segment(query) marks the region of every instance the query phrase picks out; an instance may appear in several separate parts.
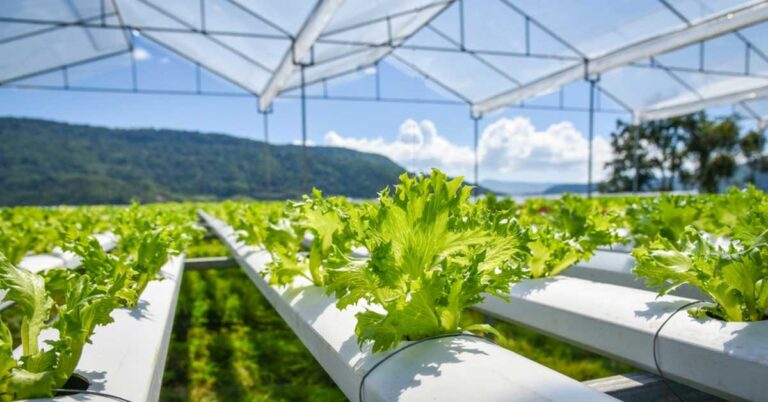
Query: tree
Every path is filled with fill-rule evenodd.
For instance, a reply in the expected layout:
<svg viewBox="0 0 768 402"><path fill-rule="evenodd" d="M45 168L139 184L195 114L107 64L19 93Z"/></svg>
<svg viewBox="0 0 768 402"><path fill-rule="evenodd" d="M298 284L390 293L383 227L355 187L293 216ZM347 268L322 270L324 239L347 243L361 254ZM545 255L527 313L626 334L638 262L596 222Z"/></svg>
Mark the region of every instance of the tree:
<svg viewBox="0 0 768 402"><path fill-rule="evenodd" d="M676 180L681 180L686 174L683 168L683 163L686 155L685 144L685 127L688 122L685 118L674 118L669 120L655 121L644 123L648 127L650 144L655 151L654 156L651 160L653 164L659 171L661 175L659 189L662 191L673 191Z"/></svg>
<svg viewBox="0 0 768 402"><path fill-rule="evenodd" d="M602 192L625 192L632 191L634 186L636 166L637 163L637 184L639 190L649 190L654 177L653 171L654 165L650 160L648 148L642 145L648 143L648 135L643 126L636 126L617 120L617 130L611 134L611 145L613 149L614 159L605 164L605 168L610 169L610 176L606 181L599 183L598 190Z"/></svg>
<svg viewBox="0 0 768 402"><path fill-rule="evenodd" d="M736 170L736 149L739 143L739 129L734 119L729 117L719 122L708 120L703 112L692 119L685 122L687 155L696 167L695 171L687 181L696 183L702 192L714 193L718 191L718 185L721 180L732 176Z"/></svg>
<svg viewBox="0 0 768 402"><path fill-rule="evenodd" d="M685 128L686 121L681 119L672 119L660 121L647 121L635 126L619 121L617 125L617 131L611 134L614 159L605 165L611 172L609 179L599 185L600 191L609 192L632 191L634 179L637 164L638 184L638 190L650 190L653 183L659 183L655 188L665 191L673 190L675 182L685 177L687 173L683 168L685 155ZM638 147L635 151L635 136L637 136ZM661 176L657 180L656 171Z"/></svg>
<svg viewBox="0 0 768 402"><path fill-rule="evenodd" d="M605 165L611 172L608 180L600 184L599 190L606 192L627 191L631 189L637 164L639 189L646 190L655 185L657 190L672 191L678 183L697 186L702 192L717 192L721 181L734 175L737 169L737 155L743 155L750 170L748 181L754 183L758 172L768 172L768 156L764 155L765 139L762 133L752 132L740 139L738 126L733 118L710 120L703 112L680 117L657 121L643 122L638 125L618 122L616 131L610 135L615 158ZM634 136L638 137L639 147L635 149ZM637 151L637 163L633 159Z"/></svg>
<svg viewBox="0 0 768 402"><path fill-rule="evenodd" d="M765 142L764 131L754 130L745 135L740 141L739 145L741 152L746 159L746 163L749 171L746 181L751 184L756 184L757 173L764 173L768 171L768 157L764 154Z"/></svg>

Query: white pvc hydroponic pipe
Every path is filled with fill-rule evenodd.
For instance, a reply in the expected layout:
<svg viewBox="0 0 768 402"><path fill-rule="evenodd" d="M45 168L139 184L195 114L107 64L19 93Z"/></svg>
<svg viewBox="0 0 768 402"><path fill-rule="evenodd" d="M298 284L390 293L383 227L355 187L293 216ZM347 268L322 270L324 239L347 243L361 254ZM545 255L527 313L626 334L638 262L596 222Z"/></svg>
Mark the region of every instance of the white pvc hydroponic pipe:
<svg viewBox="0 0 768 402"><path fill-rule="evenodd" d="M356 322L355 314L363 310L363 306L352 306L340 311L335 305L335 298L325 295L323 289L303 281L284 287L270 286L263 276L265 265L270 259L269 253L262 249L237 242L233 229L221 221L201 212L211 229L219 235L259 289L350 400L359 402L361 394L365 401L508 401L545 400L556 401L597 401L614 399L574 380L487 341L473 337L456 337L439 339L421 343L399 353L375 369L361 386L361 381L375 364L392 352L373 354L367 344L360 348L354 330Z"/></svg>

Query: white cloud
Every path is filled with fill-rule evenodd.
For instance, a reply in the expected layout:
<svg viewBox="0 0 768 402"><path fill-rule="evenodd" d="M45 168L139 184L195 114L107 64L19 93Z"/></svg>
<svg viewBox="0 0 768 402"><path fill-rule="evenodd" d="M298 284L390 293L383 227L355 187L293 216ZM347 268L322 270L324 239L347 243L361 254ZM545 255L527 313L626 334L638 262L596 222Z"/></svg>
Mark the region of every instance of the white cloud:
<svg viewBox="0 0 768 402"><path fill-rule="evenodd" d="M588 142L584 135L576 130L569 121L552 125L543 131L537 131L527 118L518 117L512 119L502 118L486 127L480 137L479 150L481 178L495 178L507 180L534 181L575 182L586 181L586 164L588 152ZM325 145L354 149L359 151L384 155L410 170L427 171L434 167L440 168L450 174L471 177L474 159L473 151L469 146L457 145L439 134L433 122L426 120L419 122L408 118L401 126L394 140L389 141L383 138L345 137L333 131L327 133L324 140ZM611 147L605 139L598 137L593 140L595 180L603 178L603 165L611 156Z"/></svg>
<svg viewBox="0 0 768 402"><path fill-rule="evenodd" d="M152 58L151 54L145 49L140 47L137 47L133 49L133 57L138 61L148 60Z"/></svg>
<svg viewBox="0 0 768 402"><path fill-rule="evenodd" d="M527 118L506 119L502 118L487 127L482 134L479 146L482 171L498 172L501 177L515 176L517 180L524 180L585 181L586 175L589 141L583 134L576 130L570 122L554 124L539 133ZM601 137L596 137L593 142L593 171L598 179L602 178L604 163L611 159L612 150L608 141Z"/></svg>
<svg viewBox="0 0 768 402"><path fill-rule="evenodd" d="M291 141L291 145L300 146L302 145L302 140L300 139L295 139ZM307 146L315 146L316 144L313 140L309 139L306 141Z"/></svg>
<svg viewBox="0 0 768 402"><path fill-rule="evenodd" d="M454 144L445 138L439 135L433 123L427 119L419 123L409 118L400 127L399 133L394 141L389 142L382 138L344 137L333 131L327 133L324 140L325 145L348 148L370 153L382 154L410 170L427 171L434 167L439 168L453 174L471 170L474 156L470 148Z"/></svg>

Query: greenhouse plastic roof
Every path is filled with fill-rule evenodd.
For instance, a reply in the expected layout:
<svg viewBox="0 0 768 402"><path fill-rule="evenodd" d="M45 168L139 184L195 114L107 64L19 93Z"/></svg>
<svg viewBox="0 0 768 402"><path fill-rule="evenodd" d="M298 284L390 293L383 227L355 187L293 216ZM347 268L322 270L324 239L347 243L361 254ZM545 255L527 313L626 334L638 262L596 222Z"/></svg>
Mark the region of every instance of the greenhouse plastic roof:
<svg viewBox="0 0 768 402"><path fill-rule="evenodd" d="M713 106L734 105L760 121L768 117L768 1L721 0L318 0L7 0L0 3L0 55L0 83L6 83L75 65L130 52L137 32L258 96L262 109L266 109L277 94L356 71L385 60L417 72L451 94L469 103L477 116L553 92L570 83L587 79L638 118L655 119L685 114Z"/></svg>

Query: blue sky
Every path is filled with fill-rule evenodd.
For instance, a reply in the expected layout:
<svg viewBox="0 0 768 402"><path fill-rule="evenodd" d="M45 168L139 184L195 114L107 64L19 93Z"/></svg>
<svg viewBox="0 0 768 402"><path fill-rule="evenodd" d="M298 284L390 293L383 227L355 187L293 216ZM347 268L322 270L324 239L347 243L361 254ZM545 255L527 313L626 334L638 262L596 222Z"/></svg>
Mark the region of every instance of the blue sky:
<svg viewBox="0 0 768 402"><path fill-rule="evenodd" d="M384 153L409 168L423 170L433 166L441 167L453 174L470 175L470 166L454 159L471 159L472 129L468 105L405 104L399 103L308 100L308 138L313 144L346 146L367 151ZM263 139L262 116L257 113L257 100L250 97L232 97L120 94L2 88L0 92L0 115L32 117L113 127L153 127L224 133L255 139ZM546 163L561 154L550 154L546 143L539 143L538 139L547 137L547 130L568 123L567 134L559 140L568 139L571 131L583 137L587 131L588 113L512 108L484 117L481 123L481 132L495 124L496 132L516 132L523 129L530 141L523 143L509 142L510 134L496 147L525 148L533 141L539 144L528 150L531 158L543 152L545 157L529 163L525 156L510 156L497 149L488 149L486 153L495 155L496 162L482 167L481 177L525 181L581 181L585 179L586 156L579 154L567 164ZM138 83L141 89L195 90L195 69L191 64L149 41L139 38L137 44ZM129 57L125 55L70 69L68 73L70 86L131 88ZM405 72L400 68L385 62L380 65L381 96L438 99L449 99L445 93L419 77ZM296 99L279 99L270 118L270 140L276 143L290 143L301 139L300 102ZM370 96L375 95L375 76L371 70L328 82L329 95ZM426 130L446 141L445 147L434 148L424 154L402 155L402 143L397 147L398 139L403 140L403 131L423 131L415 141L423 146ZM588 100L587 84L580 82L568 86L564 93L565 106L586 108ZM618 118L627 118L626 114L596 113L596 137L606 141ZM237 88L205 71L202 76L203 90L239 92ZM17 84L61 85L63 78L60 72L24 80ZM529 102L540 105L558 105L560 95L556 93ZM601 97L602 107L619 109L607 99ZM322 94L322 86L308 88L309 94ZM521 158L514 166L502 161L515 157ZM328 143L328 134L336 133L336 141ZM444 157L453 157L453 162L440 160ZM570 152L560 143L560 152ZM596 164L596 175L600 176L600 165ZM384 142L365 143L379 139Z"/></svg>
<svg viewBox="0 0 768 402"><path fill-rule="evenodd" d="M438 167L453 175L472 175L472 123L467 105L413 104L309 99L308 104L308 138L312 145L339 146L386 155L412 171ZM531 52L580 58L573 49L501 2L466 2L466 38L461 34L458 6L451 6L407 41L409 45L455 47L461 38L469 49L483 49L491 53L482 56L499 67L494 70L479 66L476 59L443 52L422 52L401 48L396 51L442 80L448 80L467 96L478 100L510 88L510 80L526 82L571 64L573 60L501 57L492 52ZM28 90L0 87L0 116L23 116L114 127L152 127L223 133L262 140L262 116L257 113L257 100L250 96L231 97L125 94ZM481 177L513 181L586 182L588 114L584 111L540 110L529 108L507 108L482 118L480 143ZM655 2L611 2L602 8L576 7L563 13L557 3L521 2L546 24L557 28L557 34L587 51L598 53L681 23L663 4ZM331 96L375 96L375 77L380 77L382 96L403 98L458 99L388 56L378 69L373 68L328 81L327 90ZM707 86L711 79L686 70L675 72L676 80L662 70L632 66L603 73L600 82L635 109L689 92L679 80L695 86ZM136 33L134 39L139 89L195 91L196 67L191 63ZM705 42L708 58L699 60L701 45L695 44L657 57L666 65L683 68L704 67L742 73L743 42L729 34ZM67 75L70 86L132 89L130 56L126 54L68 69ZM301 112L296 90L277 100L270 120L272 143L296 143L301 137ZM604 176L603 164L612 157L608 138L618 119L629 119L628 113L595 113L594 173L597 180ZM589 97L587 82L579 81L566 86L562 92L564 107L586 109ZM263 42L243 48L259 60L279 61L284 43L268 46ZM246 94L238 88L208 72L202 72L202 90ZM726 3L697 3L696 7L680 4L682 12L692 18L731 6ZM57 72L14 83L63 86L63 73ZM526 105L555 107L560 104L561 94L557 92L527 100ZM615 110L623 109L605 96L598 96L598 107ZM749 67L762 72L768 65L755 64L763 59L752 56ZM298 12L277 14L298 24L302 21ZM324 93L321 84L308 87L310 96ZM764 37L764 30L743 30L749 37ZM192 7L187 16L194 27L199 22ZM571 24L588 17L592 24ZM340 34L354 36L361 32L354 30ZM249 19L248 29L268 29L254 26ZM732 82L714 80L711 86ZM731 113L729 107L713 113Z"/></svg>

